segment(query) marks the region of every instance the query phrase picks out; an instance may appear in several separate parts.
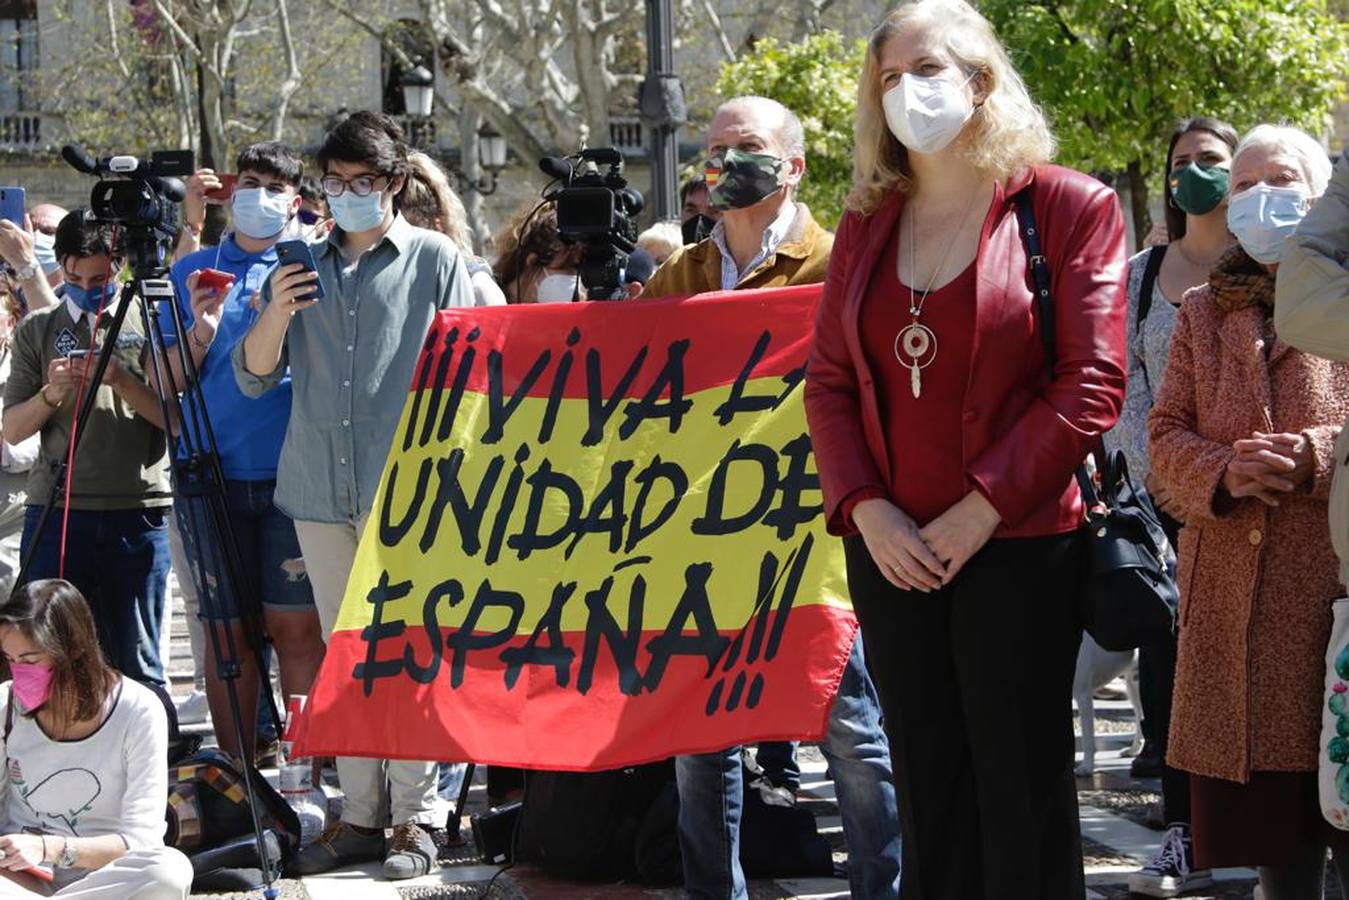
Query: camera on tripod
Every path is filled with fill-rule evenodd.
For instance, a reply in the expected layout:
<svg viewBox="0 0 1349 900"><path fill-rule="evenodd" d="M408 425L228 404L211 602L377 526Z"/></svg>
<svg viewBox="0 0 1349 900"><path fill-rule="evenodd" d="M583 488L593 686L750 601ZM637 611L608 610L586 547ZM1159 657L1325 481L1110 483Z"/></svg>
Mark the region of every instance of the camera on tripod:
<svg viewBox="0 0 1349 900"><path fill-rule="evenodd" d="M123 230L126 256L139 278L163 273L179 231L178 205L187 195L182 178L193 174L193 156L191 150L155 151L148 161L125 155L96 159L74 145L65 145L61 155L73 168L85 174L101 176L91 192L90 209L99 222L118 226Z"/></svg>
<svg viewBox="0 0 1349 900"><path fill-rule="evenodd" d="M565 242L582 246L580 278L590 300L627 299L624 275L628 256L635 248L637 236L636 218L643 208L643 197L622 177L623 159L618 149L607 147L583 150L571 157L546 157L540 160L540 169L563 183L544 193L545 200L555 203L560 238ZM608 166L607 171L601 172L600 166Z"/></svg>

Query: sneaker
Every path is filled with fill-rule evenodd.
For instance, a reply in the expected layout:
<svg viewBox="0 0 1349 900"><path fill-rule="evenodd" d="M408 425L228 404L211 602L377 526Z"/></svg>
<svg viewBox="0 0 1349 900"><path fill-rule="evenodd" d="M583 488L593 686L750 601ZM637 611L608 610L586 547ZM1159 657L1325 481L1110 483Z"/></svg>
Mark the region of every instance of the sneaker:
<svg viewBox="0 0 1349 900"><path fill-rule="evenodd" d="M383 865L384 875L391 880L403 880L426 875L438 866L439 849L434 841L431 827L408 822L393 827L393 834Z"/></svg>
<svg viewBox="0 0 1349 900"><path fill-rule="evenodd" d="M382 830L373 830L369 833L362 833L346 822L339 821L325 830L315 842L299 851L294 858L290 867L292 875L303 876L320 874L345 865L377 860L384 855L385 844Z"/></svg>
<svg viewBox="0 0 1349 900"><path fill-rule="evenodd" d="M175 706L179 726L202 724L206 722L209 716L209 707L205 691L195 690Z"/></svg>
<svg viewBox="0 0 1349 900"><path fill-rule="evenodd" d="M274 768L278 766L280 758L280 744L276 739L272 738L259 737L255 745L254 764L258 769Z"/></svg>
<svg viewBox="0 0 1349 900"><path fill-rule="evenodd" d="M1211 886L1213 882L1211 870L1206 869L1198 870L1191 868L1192 856L1191 842L1188 824L1178 823L1170 826L1166 832L1159 850L1150 862L1139 871L1130 875L1128 885L1131 892L1153 897L1168 898L1193 890Z"/></svg>

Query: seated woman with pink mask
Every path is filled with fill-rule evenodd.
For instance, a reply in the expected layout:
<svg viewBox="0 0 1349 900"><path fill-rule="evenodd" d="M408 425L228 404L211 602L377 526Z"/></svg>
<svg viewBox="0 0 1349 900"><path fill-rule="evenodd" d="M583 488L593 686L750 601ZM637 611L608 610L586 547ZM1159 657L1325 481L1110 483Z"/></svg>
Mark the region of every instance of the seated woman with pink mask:
<svg viewBox="0 0 1349 900"><path fill-rule="evenodd" d="M3 724L0 767L0 898L57 896L94 900L185 900L193 878L192 865L181 852L164 846L167 770L168 724L163 704L151 690L111 669L102 655L91 610L82 595L67 581L52 579L29 582L0 606L0 643L14 679L0 686L0 720Z"/></svg>

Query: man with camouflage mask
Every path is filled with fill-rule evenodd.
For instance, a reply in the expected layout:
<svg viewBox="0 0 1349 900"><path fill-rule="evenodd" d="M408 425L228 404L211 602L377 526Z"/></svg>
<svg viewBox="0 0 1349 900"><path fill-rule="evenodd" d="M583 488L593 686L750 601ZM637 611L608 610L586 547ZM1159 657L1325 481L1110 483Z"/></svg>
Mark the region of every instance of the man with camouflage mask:
<svg viewBox="0 0 1349 900"><path fill-rule="evenodd" d="M710 205L723 213L708 238L674 252L646 285L642 298L823 282L834 237L815 223L806 206L792 198L806 168L803 129L796 115L774 100L743 96L720 106L710 126L706 175ZM878 696L864 665L860 638L843 673L822 746L834 782L849 856L849 879L852 896L878 900L897 897L900 871L900 838L888 743L881 725ZM676 759L680 798L679 833L687 895L696 900L744 900L748 892L739 858L741 813L749 790L752 800L783 806L793 805L801 774L795 760L795 744L761 743L751 776L744 776L741 747Z"/></svg>
<svg viewBox="0 0 1349 900"><path fill-rule="evenodd" d="M806 170L803 129L796 115L775 101L761 97L740 97L724 103L716 112L708 134L706 178L711 206L722 213L709 238L675 252L659 269L642 294L646 298L742 288L756 288L823 282L834 237L815 223L806 206L792 198Z"/></svg>

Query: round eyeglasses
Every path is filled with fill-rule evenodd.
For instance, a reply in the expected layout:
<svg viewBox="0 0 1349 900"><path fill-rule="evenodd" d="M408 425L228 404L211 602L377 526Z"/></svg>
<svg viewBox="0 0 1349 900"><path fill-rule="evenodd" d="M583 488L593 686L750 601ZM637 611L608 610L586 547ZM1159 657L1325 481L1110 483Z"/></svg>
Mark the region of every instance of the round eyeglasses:
<svg viewBox="0 0 1349 900"><path fill-rule="evenodd" d="M357 196L364 197L376 190L375 184L382 180L387 184L387 176L370 176L364 175L349 179L345 179L339 176L330 174L325 176L320 183L325 194L331 197L340 197L347 189Z"/></svg>

